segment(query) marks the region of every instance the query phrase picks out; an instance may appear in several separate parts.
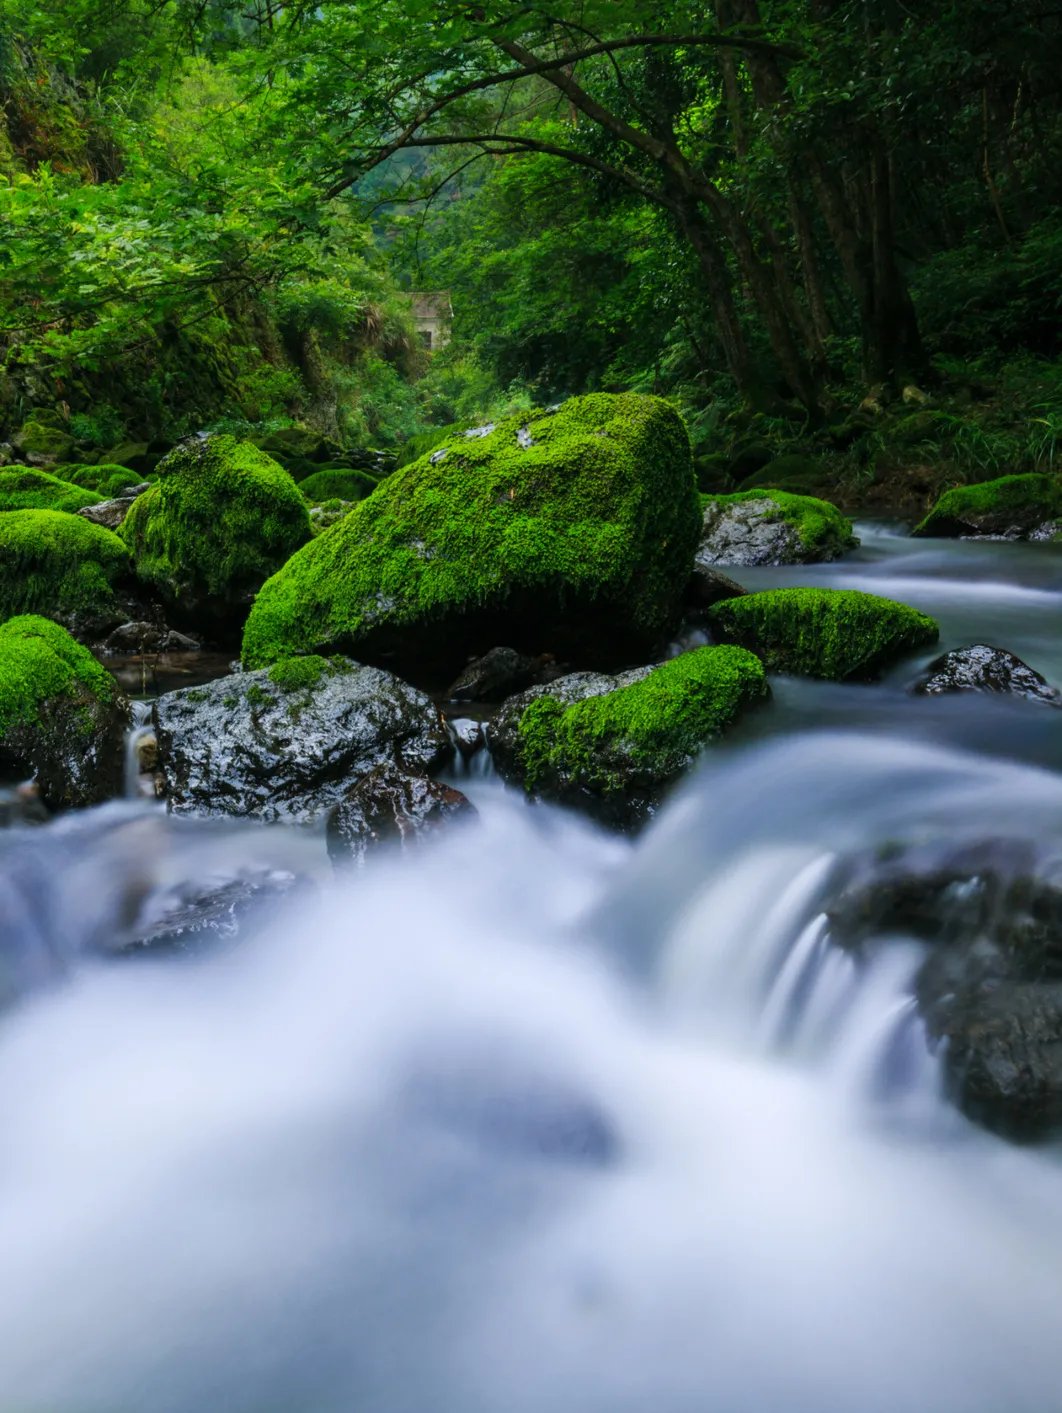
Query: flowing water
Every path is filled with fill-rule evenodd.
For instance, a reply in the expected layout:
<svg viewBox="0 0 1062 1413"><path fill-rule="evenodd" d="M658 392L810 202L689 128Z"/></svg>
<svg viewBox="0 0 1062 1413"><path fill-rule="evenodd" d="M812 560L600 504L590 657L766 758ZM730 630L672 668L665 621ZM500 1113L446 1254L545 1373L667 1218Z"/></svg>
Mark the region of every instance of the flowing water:
<svg viewBox="0 0 1062 1413"><path fill-rule="evenodd" d="M635 843L507 793L477 756L459 781L480 807L480 825L335 883L314 833L176 821L133 801L0 837L1 990L12 1002L0 1021L0 1410L5 1413L911 1413L1050 1413L1062 1407L1062 1159L1053 1149L1018 1150L973 1129L949 1106L910 995L921 948L900 935L856 958L831 944L823 908L845 859L888 845L1028 838L1052 867L1062 855L1062 713L1031 704L906 698L910 662L878 688L780 682L774 702L707 760ZM813 581L889 592L940 616L947 645L987 637L1061 682L1062 564L1038 546L916 544L874 529L859 556L834 567L745 573L750 586ZM287 870L306 886L234 946L130 961L110 954L185 884Z"/></svg>

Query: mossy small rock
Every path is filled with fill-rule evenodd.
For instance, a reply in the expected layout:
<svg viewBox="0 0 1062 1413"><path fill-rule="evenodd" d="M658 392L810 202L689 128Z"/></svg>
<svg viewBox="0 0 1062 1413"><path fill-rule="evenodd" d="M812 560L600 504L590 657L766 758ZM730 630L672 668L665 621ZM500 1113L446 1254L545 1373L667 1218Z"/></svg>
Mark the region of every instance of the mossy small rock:
<svg viewBox="0 0 1062 1413"><path fill-rule="evenodd" d="M1029 474L1003 477L979 484L957 487L945 493L912 534L919 537L991 536L1011 539L1050 538L1062 527L1062 477L1044 474Z"/></svg>
<svg viewBox="0 0 1062 1413"><path fill-rule="evenodd" d="M330 468L318 471L299 483L299 490L309 504L319 504L334 500L357 502L371 494L378 485L376 478L358 470Z"/></svg>
<svg viewBox="0 0 1062 1413"><path fill-rule="evenodd" d="M67 482L39 469L15 465L0 470L0 512L34 509L47 509L71 513L98 503L102 499L97 493Z"/></svg>
<svg viewBox="0 0 1062 1413"><path fill-rule="evenodd" d="M172 619L225 639L239 630L255 592L311 535L307 505L287 472L254 445L224 435L185 441L158 464L156 483L135 501L119 532L132 554L138 577L162 595Z"/></svg>
<svg viewBox="0 0 1062 1413"><path fill-rule="evenodd" d="M109 463L95 465L77 464L58 466L54 474L70 484L95 492L103 499L114 499L144 484L143 478L135 471L125 466Z"/></svg>
<svg viewBox="0 0 1062 1413"><path fill-rule="evenodd" d="M703 565L754 566L823 562L835 559L858 545L849 520L830 502L770 488L704 498L702 534L695 561Z"/></svg>
<svg viewBox="0 0 1062 1413"><path fill-rule="evenodd" d="M40 614L63 623L79 637L105 634L129 617L118 599L118 592L132 577L128 553L122 541L113 533L76 515L52 510L22 510L0 514L0 619L17 614Z"/></svg>
<svg viewBox="0 0 1062 1413"><path fill-rule="evenodd" d="M891 661L908 652L936 641L940 632L934 620L910 606L860 591L807 588L788 588L755 593L717 604L706 612L710 626L723 641L740 645L757 654L771 671L831 680L871 680Z"/></svg>
<svg viewBox="0 0 1062 1413"><path fill-rule="evenodd" d="M9 774L34 774L43 801L52 808L96 804L121 792L124 768L124 735L129 719L128 705L108 672L60 626L36 615L14 616L0 626L0 769Z"/></svg>
<svg viewBox="0 0 1062 1413"><path fill-rule="evenodd" d="M71 436L60 428L43 425L40 421L30 420L25 423L12 439L14 445L28 463L35 466L52 465L69 459L75 444Z"/></svg>
<svg viewBox="0 0 1062 1413"><path fill-rule="evenodd" d="M688 440L678 415L659 398L597 394L570 400L557 411L536 413L451 439L427 456L390 476L354 511L295 555L260 591L244 636L244 665L255 667L297 652L340 649L366 661L392 661L423 673L429 664L448 675L467 659L503 641L532 655L548 651L594 663L613 661L653 645L675 625L698 534L699 520Z"/></svg>
<svg viewBox="0 0 1062 1413"><path fill-rule="evenodd" d="M582 673L525 693L505 704L490 733L495 760L502 774L520 781L530 793L583 808L613 824L632 825L650 812L665 790L690 766L704 746L722 735L745 709L769 695L763 664L753 654L735 646L697 648L658 667L611 678Z"/></svg>

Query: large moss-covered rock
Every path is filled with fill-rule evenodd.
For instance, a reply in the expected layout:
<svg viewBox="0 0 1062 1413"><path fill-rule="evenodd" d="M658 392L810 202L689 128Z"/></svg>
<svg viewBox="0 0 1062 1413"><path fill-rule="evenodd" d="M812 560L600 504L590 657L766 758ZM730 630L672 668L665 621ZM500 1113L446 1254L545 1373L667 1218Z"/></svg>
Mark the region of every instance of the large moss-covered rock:
<svg viewBox="0 0 1062 1413"><path fill-rule="evenodd" d="M68 433L54 426L46 426L40 420L31 419L13 436L13 444L27 462L33 465L50 465L69 459L75 441Z"/></svg>
<svg viewBox="0 0 1062 1413"><path fill-rule="evenodd" d="M821 562L835 559L857 545L850 522L832 503L771 488L704 498L703 525L696 557L699 564L751 566Z"/></svg>
<svg viewBox="0 0 1062 1413"><path fill-rule="evenodd" d="M170 618L224 638L240 628L255 590L311 537L307 505L285 470L255 446L224 435L183 442L158 464L155 485L136 500L119 531L131 551L138 577L155 588L167 603Z"/></svg>
<svg viewBox="0 0 1062 1413"><path fill-rule="evenodd" d="M28 509L48 509L72 513L99 502L102 498L93 491L84 489L38 469L15 465L0 469L0 513Z"/></svg>
<svg viewBox="0 0 1062 1413"><path fill-rule="evenodd" d="M127 618L116 593L132 575L127 549L115 534L76 515L52 510L23 510L0 514L0 618L22 613L37 613L64 623L78 636L106 633Z"/></svg>
<svg viewBox="0 0 1062 1413"><path fill-rule="evenodd" d="M1050 538L1062 529L1062 476L1029 474L1004 477L980 484L957 487L945 493L925 518L912 532L916 536L952 537L981 535L1014 538Z"/></svg>
<svg viewBox="0 0 1062 1413"><path fill-rule="evenodd" d="M585 808L611 822L626 825L641 819L705 746L729 728L745 708L769 695L763 664L742 648L723 646L696 649L655 668L635 671L616 678L580 673L521 695L505 704L489 736L500 772L523 783L528 792Z"/></svg>
<svg viewBox="0 0 1062 1413"><path fill-rule="evenodd" d="M335 647L368 661L390 659L420 670L430 663L450 673L466 660L501 641L534 654L545 650L604 664L650 646L674 625L700 529L688 440L678 415L659 398L599 394L573 399L554 412L542 412L455 438L393 475L343 520L302 550L261 590L244 636L244 664L254 667L293 653Z"/></svg>
<svg viewBox="0 0 1062 1413"><path fill-rule="evenodd" d="M707 618L717 635L726 642L738 644L757 654L771 671L834 680L873 678L889 662L907 652L936 641L939 630L934 620L912 607L859 591L806 588L789 588L750 594L718 604L707 610Z"/></svg>
<svg viewBox="0 0 1062 1413"><path fill-rule="evenodd" d="M128 705L108 672L60 626L36 615L17 616L0 625L0 771L35 775L43 801L54 807L92 805L121 792L124 766L123 736L128 722Z"/></svg>

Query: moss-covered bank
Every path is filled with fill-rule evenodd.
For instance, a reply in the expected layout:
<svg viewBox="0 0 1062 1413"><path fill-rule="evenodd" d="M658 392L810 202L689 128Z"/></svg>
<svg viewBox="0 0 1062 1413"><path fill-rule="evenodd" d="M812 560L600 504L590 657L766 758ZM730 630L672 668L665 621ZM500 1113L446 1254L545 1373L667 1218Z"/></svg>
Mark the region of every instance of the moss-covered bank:
<svg viewBox="0 0 1062 1413"><path fill-rule="evenodd" d="M39 614L62 621L79 633L103 631L123 620L115 592L130 575L130 562L125 546L115 534L80 517L55 510L22 510L0 514L0 619L23 613Z"/></svg>
<svg viewBox="0 0 1062 1413"><path fill-rule="evenodd" d="M946 492L912 532L916 536L1006 535L1019 538L1041 531L1050 532L1053 522L1062 520L1062 476L1043 474L1029 474L1004 477L982 483L957 487Z"/></svg>
<svg viewBox="0 0 1062 1413"><path fill-rule="evenodd" d="M311 536L307 505L288 473L255 445L223 435L183 442L158 464L156 483L135 501L119 532L131 551L138 577L159 592L176 620L223 637L239 630L254 592Z"/></svg>
<svg viewBox="0 0 1062 1413"><path fill-rule="evenodd" d="M716 604L706 613L713 630L725 641L741 645L757 654L771 671L834 680L871 679L889 662L905 653L936 641L940 631L932 618L906 605L859 591L806 588L789 588L750 594Z"/></svg>
<svg viewBox="0 0 1062 1413"><path fill-rule="evenodd" d="M246 628L244 664L256 667L299 652L337 648L368 661L389 657L416 665L444 661L451 673L467 656L503 641L523 650L578 651L584 661L603 660L653 642L674 624L700 530L687 434L675 412L659 398L599 394L573 399L555 412L508 420L484 436L458 436L386 480L350 514L298 553L260 592Z"/></svg>

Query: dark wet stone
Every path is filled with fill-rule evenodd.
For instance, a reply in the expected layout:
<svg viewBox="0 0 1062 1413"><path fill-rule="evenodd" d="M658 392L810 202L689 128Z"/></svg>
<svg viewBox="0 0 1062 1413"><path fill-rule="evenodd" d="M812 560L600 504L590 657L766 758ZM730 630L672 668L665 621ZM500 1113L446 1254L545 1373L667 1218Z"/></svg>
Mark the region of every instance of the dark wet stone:
<svg viewBox="0 0 1062 1413"><path fill-rule="evenodd" d="M411 775L391 765L382 765L365 775L329 813L327 824L328 853L336 865L361 863L369 853L388 843L399 843L403 848L421 844L455 821L475 818L476 810L460 791L426 777Z"/></svg>
<svg viewBox="0 0 1062 1413"><path fill-rule="evenodd" d="M496 702L534 685L554 680L561 672L551 657L528 657L508 647L497 647L469 664L447 690L446 697L452 701Z"/></svg>
<svg viewBox="0 0 1062 1413"><path fill-rule="evenodd" d="M977 644L951 651L934 660L909 690L915 695L937 695L971 691L1016 696L1057 706L1062 705L1062 693L1020 659L1008 651L985 644Z"/></svg>
<svg viewBox="0 0 1062 1413"><path fill-rule="evenodd" d="M139 921L130 934L122 938L116 950L124 955L148 949L153 952L164 950L194 951L202 947L237 941L268 921L274 909L297 894L303 897L314 889L312 882L287 871L262 870L218 884L185 883L164 897L152 901L149 917Z"/></svg>
<svg viewBox="0 0 1062 1413"><path fill-rule="evenodd" d="M337 658L292 660L320 665L320 677L310 685L278 686L279 668L230 675L203 686L168 693L157 700L153 712L169 806L174 813L235 816L306 822L340 802L352 783L379 765L396 765L415 774L427 772L447 761L453 749L439 711L428 697L386 671Z"/></svg>
<svg viewBox="0 0 1062 1413"><path fill-rule="evenodd" d="M138 495L149 486L145 484L144 486L135 488L135 494L125 495L79 509L76 513L86 519L113 531L121 525Z"/></svg>
<svg viewBox="0 0 1062 1413"><path fill-rule="evenodd" d="M707 563L695 562L685 592L685 604L694 614L698 610L704 610L719 602L745 595L746 591L741 585L718 569Z"/></svg>
<svg viewBox="0 0 1062 1413"><path fill-rule="evenodd" d="M105 654L197 652L202 645L191 637L168 628L164 624L143 621L125 623L113 631L100 647Z"/></svg>

